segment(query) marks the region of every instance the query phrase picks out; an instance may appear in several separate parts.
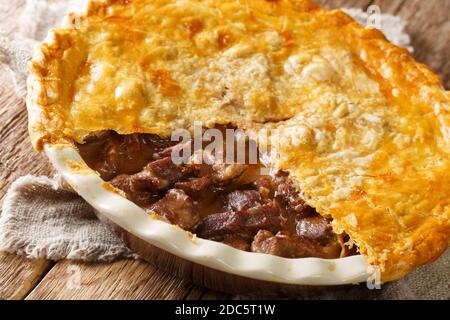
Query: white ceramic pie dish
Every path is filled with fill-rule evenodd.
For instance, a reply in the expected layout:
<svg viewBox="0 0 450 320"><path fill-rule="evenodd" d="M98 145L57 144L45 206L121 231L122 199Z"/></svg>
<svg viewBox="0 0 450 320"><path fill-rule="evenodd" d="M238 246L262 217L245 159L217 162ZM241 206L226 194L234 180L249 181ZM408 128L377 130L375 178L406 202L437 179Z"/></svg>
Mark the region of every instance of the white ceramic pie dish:
<svg viewBox="0 0 450 320"><path fill-rule="evenodd" d="M222 284L218 286L215 279L206 284L205 279L199 280L198 273L205 274L209 273L227 283L226 277L231 277L233 282L240 287L248 288L249 284L256 289L256 283L280 286L328 286L353 284L365 281L370 277L369 267L363 256L354 256L331 260L312 258L290 259L269 255L242 251L218 242L197 238L185 230L148 215L139 207L117 193L104 182L96 172L89 168L74 147L46 145L45 151L54 166L69 184L89 203L96 209L100 216L111 222L123 235L131 248L147 260L173 273L187 277L195 282L215 289L234 292L243 290L232 285Z"/></svg>

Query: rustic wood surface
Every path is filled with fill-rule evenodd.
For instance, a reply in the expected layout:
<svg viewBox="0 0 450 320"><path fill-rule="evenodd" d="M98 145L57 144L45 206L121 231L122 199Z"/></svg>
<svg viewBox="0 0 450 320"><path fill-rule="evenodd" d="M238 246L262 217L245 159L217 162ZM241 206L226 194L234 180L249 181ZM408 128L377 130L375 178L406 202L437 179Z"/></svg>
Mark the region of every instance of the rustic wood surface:
<svg viewBox="0 0 450 320"><path fill-rule="evenodd" d="M142 261L122 260L107 264L103 263L86 263L68 260L56 262L41 260L31 260L5 253L0 253L0 299L225 299L230 297L223 294L196 287L187 282L166 274ZM408 21L408 31L412 38L412 43L415 49L414 55L418 60L427 64L442 77L445 88L450 89L450 0L319 0L320 4L331 8L342 7L357 7L365 10L371 4L377 4L383 13L397 14ZM27 174L50 175L53 171L45 157L33 151L28 138L26 109L23 100L15 93L9 73L0 64L0 135L1 139L0 156L0 202L2 201L8 187L16 178ZM11 36L18 28L16 21L25 0L14 1L0 0L0 28Z"/></svg>

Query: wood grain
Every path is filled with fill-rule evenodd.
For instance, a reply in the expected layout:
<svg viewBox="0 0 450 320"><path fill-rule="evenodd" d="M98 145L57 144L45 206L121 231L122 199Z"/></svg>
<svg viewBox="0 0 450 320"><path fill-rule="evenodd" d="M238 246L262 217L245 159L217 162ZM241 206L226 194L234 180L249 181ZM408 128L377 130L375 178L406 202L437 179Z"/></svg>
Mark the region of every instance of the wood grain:
<svg viewBox="0 0 450 320"><path fill-rule="evenodd" d="M24 101L16 95L10 78L8 73L2 73L0 77L0 121L1 125L0 130L1 143L0 154L0 203L2 203L9 184L19 177L26 174L47 175L53 173L46 159L41 155L35 153L32 149L29 141L27 129L27 119ZM0 299L23 299L34 286L40 281L42 277L51 267L54 263L43 260L32 260L0 252Z"/></svg>
<svg viewBox="0 0 450 320"><path fill-rule="evenodd" d="M70 261L62 261L55 263L42 260L31 260L5 253L0 253L0 299L48 299L222 299L230 296L197 287L175 277L167 275L142 261L121 260L110 264L98 263L85 263ZM408 21L408 31L412 37L412 44L416 50L414 54L418 60L425 63L442 76L446 88L450 89L450 0L318 0L317 2L330 8L347 7L356 7L365 10L371 3L380 6L382 12L397 14ZM0 65L0 203L3 198L10 183L20 176L27 174L46 175L52 174L53 170L44 156L36 153L32 150L27 131L27 118L24 101L15 94L12 80ZM16 21L25 0L10 1L0 0L0 28L8 35L12 35L19 27ZM72 286L76 271L80 276L80 286Z"/></svg>
<svg viewBox="0 0 450 320"><path fill-rule="evenodd" d="M68 261L58 262L47 274L26 299L134 299L183 299L187 296L192 299L197 299L203 295L203 289L195 288L188 282L173 276L169 276L141 260L120 260L112 263L88 263Z"/></svg>
<svg viewBox="0 0 450 320"><path fill-rule="evenodd" d="M54 264L42 259L36 260L26 259L22 257L6 253L0 253L0 299L12 299L16 300L25 298L28 294L41 280Z"/></svg>

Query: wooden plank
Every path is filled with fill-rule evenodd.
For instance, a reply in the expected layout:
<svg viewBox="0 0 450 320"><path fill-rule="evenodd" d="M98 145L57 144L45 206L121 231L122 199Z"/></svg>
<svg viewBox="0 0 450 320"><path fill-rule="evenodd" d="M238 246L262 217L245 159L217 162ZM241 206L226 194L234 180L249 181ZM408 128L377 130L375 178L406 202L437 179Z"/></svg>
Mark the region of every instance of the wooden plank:
<svg viewBox="0 0 450 320"><path fill-rule="evenodd" d="M137 260L122 260L111 263L85 263L65 260L57 263L27 297L26 300L43 299L131 299L135 300L146 299L184 299L189 292L191 298L197 299L201 289L197 288L195 292L192 292L193 285L176 277L165 274L143 261Z"/></svg>
<svg viewBox="0 0 450 320"><path fill-rule="evenodd" d="M46 160L32 150L27 131L27 118L24 100L16 96L14 88L14 81L4 67L0 66L0 143L0 205L11 182L21 176L29 173L46 175L53 171ZM0 253L0 299L23 299L35 286L53 265L51 261L39 260L32 260L6 253ZM4 1L0 3L0 27L7 35L11 35L20 28L16 21L25 0L10 2Z"/></svg>
<svg viewBox="0 0 450 320"><path fill-rule="evenodd" d="M23 299L39 282L53 264L48 261L42 259L36 260L26 259L22 257L6 253L0 253L0 300L9 299Z"/></svg>
<svg viewBox="0 0 450 320"><path fill-rule="evenodd" d="M1 145L0 150L0 204L1 204L8 187L17 178L26 174L49 174L53 171L46 160L32 150L27 131L27 119L24 102L19 98L15 94L8 75L3 73L0 77L0 123L2 124L0 128ZM23 299L28 293L40 280L51 267L53 263L49 261L41 260L31 260L26 258L5 253L0 253L0 299Z"/></svg>

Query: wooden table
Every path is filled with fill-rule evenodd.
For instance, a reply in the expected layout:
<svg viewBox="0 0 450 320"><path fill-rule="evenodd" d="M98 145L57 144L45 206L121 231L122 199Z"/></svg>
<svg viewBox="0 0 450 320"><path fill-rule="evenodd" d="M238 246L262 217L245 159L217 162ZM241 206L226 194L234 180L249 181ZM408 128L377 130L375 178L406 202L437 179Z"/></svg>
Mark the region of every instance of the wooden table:
<svg viewBox="0 0 450 320"><path fill-rule="evenodd" d="M143 261L121 260L111 263L86 263L66 260L57 262L42 260L32 260L0 252L0 299L226 299L227 295L194 286L187 282L161 272ZM427 64L442 76L445 87L450 89L450 0L336 0L319 0L320 3L329 7L358 7L365 10L371 4L377 4L383 13L391 13L401 16L409 22L408 31L412 37L412 42L415 49L415 56L418 60ZM0 196L2 200L10 183L24 174L46 175L52 174L52 169L45 157L33 151L27 134L27 118L25 104L15 93L9 75L0 68L0 135L1 139L0 158ZM16 1L0 0L0 26L10 34L17 30L16 19L25 0ZM68 285L74 273L80 274L80 284L78 288Z"/></svg>

